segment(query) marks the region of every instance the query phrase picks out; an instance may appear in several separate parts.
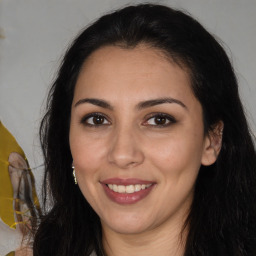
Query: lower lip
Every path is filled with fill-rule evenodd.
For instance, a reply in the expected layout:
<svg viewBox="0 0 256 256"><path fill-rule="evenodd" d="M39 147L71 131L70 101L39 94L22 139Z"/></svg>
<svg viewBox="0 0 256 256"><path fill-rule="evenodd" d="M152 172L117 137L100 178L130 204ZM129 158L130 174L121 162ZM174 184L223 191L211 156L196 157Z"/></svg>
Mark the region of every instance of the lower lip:
<svg viewBox="0 0 256 256"><path fill-rule="evenodd" d="M153 184L149 187L145 189L141 190L137 192L131 193L119 193L115 192L109 188L106 184L102 184L105 192L108 197L114 202L120 204L133 204L145 198L152 190L154 186L154 184Z"/></svg>

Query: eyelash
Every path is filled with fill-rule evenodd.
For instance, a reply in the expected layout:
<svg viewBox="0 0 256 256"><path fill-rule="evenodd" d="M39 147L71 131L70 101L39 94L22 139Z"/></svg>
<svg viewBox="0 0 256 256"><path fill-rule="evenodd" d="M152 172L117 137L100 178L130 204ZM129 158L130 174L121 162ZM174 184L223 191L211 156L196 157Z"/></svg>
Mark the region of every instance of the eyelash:
<svg viewBox="0 0 256 256"><path fill-rule="evenodd" d="M162 128L167 127L177 122L175 118L174 117L164 113L152 113L142 124L145 126L151 126L155 128ZM91 113L85 116L81 119L81 123L89 127L94 127L96 128L101 127L106 125L110 125L111 123L107 117L104 114L100 113ZM91 117L93 122L97 120L93 120L93 118L104 118L103 123L95 124L89 123L88 121ZM161 124L157 124L156 120L156 118L160 118L164 120L161 120L166 122L168 123ZM152 119L155 119L154 122L156 124L151 124L147 123Z"/></svg>
<svg viewBox="0 0 256 256"><path fill-rule="evenodd" d="M100 127L105 125L109 125L110 123L110 122L106 116L101 113L91 113L85 116L81 119L81 123L87 126L92 127ZM97 124L93 123L95 124L88 123L88 120L91 118L104 118L104 123L101 124ZM106 119L108 123L107 124L105 123Z"/></svg>
<svg viewBox="0 0 256 256"><path fill-rule="evenodd" d="M146 126L154 126L156 128L162 128L167 127L177 122L177 120L172 116L168 114L162 113L152 113L149 118L147 118L146 122L142 123ZM156 123L156 118L163 118L165 122L168 121L168 123L160 124L147 124L148 123L150 119L154 119L154 122Z"/></svg>

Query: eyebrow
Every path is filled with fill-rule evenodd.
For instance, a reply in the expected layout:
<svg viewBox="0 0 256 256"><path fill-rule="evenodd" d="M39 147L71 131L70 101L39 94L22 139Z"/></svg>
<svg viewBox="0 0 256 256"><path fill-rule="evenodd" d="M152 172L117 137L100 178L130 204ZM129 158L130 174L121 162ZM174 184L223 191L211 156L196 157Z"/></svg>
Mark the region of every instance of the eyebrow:
<svg viewBox="0 0 256 256"><path fill-rule="evenodd" d="M166 98L162 98L154 99L142 102L137 105L137 109L141 110L142 109L158 105L168 103L174 103L179 105L186 109L188 109L186 105L181 101L173 98L167 97Z"/></svg>
<svg viewBox="0 0 256 256"><path fill-rule="evenodd" d="M169 104L174 103L179 105L186 109L188 109L186 105L181 101L173 98L167 97L163 98L160 98L144 101L137 104L136 107L138 110L142 110L142 109L151 107L162 104L171 103ZM91 98L83 98L85 99L80 99L80 100L76 102L74 106L76 107L81 104L85 103L89 103L106 109L112 110L115 108L106 101L101 99Z"/></svg>
<svg viewBox="0 0 256 256"><path fill-rule="evenodd" d="M83 98L85 99L80 99L74 106L76 107L81 104L85 103L89 103L95 105L106 109L113 110L113 107L107 102L105 100L92 98Z"/></svg>

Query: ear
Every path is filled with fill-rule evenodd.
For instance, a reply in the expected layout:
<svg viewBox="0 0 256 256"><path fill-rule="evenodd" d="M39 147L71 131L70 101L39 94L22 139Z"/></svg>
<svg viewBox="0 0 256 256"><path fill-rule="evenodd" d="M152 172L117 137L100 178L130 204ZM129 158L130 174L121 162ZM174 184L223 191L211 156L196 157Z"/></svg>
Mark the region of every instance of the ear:
<svg viewBox="0 0 256 256"><path fill-rule="evenodd" d="M218 156L221 149L222 143L222 138L224 126L224 124L222 121L218 121L213 127L214 128L210 129L205 137L204 146L204 151L202 157L201 164L207 166L211 165L212 164L216 161Z"/></svg>

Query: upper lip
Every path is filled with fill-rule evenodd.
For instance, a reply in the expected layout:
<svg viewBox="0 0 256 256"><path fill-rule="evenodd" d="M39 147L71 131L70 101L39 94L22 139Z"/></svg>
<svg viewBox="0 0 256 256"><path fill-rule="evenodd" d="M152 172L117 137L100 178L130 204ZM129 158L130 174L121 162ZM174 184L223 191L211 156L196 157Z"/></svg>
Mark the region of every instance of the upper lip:
<svg viewBox="0 0 256 256"><path fill-rule="evenodd" d="M152 184L156 182L153 181L143 180L135 178L129 178L125 179L119 178L111 178L103 180L100 182L104 184L109 184L124 185L128 185L145 184Z"/></svg>

